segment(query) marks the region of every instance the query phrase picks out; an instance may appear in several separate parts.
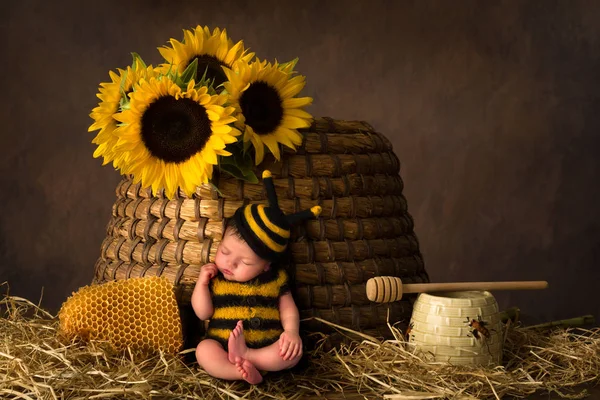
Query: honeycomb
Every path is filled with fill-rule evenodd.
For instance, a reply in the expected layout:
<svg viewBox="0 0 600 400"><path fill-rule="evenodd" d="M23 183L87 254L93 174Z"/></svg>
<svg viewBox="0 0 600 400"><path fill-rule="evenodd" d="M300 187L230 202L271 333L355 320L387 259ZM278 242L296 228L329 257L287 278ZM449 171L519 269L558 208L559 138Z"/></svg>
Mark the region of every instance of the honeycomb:
<svg viewBox="0 0 600 400"><path fill-rule="evenodd" d="M59 331L65 339L99 340L108 342L114 350L121 351L128 347L135 353L148 354L160 351L172 354L178 353L182 346L182 330L179 312L172 284L165 277L144 277L109 282L82 287L64 302L59 312Z"/></svg>

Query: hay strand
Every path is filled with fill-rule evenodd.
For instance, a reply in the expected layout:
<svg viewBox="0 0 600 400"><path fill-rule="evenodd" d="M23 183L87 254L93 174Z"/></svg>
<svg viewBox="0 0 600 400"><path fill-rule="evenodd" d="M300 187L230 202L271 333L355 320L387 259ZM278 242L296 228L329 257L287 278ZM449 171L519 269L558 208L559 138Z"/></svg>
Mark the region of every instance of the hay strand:
<svg viewBox="0 0 600 400"><path fill-rule="evenodd" d="M595 319L593 315L585 315L585 316L556 321L549 322L535 325L527 326L526 329L543 329L555 327L562 327L564 328L578 326L590 325L595 323Z"/></svg>
<svg viewBox="0 0 600 400"><path fill-rule="evenodd" d="M150 358L138 359L132 353L112 354L100 343L61 343L57 336L58 323L57 318L26 299L5 295L0 302L0 375L0 397L14 399L119 399L124 398L207 399L244 398L295 399L303 397L413 399L499 399L507 395L522 397L537 392L554 392L562 397L575 399L585 397L586 391L577 389L578 384L600 384L600 328L590 329L576 328L526 329L507 322L505 336L504 365L493 368L427 363L428 355L411 352L400 331L393 325L388 325L394 339L385 341L324 320L318 321L354 340L328 351L323 350L325 335L321 335L316 349L309 353L305 365L290 371L268 374L263 385L251 386L243 382L230 382L213 379L194 365L186 365L181 358L158 354Z"/></svg>

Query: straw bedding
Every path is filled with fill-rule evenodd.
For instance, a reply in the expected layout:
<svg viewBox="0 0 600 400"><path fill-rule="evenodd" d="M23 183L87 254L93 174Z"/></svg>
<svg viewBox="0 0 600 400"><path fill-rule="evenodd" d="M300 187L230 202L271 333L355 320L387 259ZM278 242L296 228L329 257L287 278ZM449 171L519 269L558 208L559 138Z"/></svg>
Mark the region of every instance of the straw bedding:
<svg viewBox="0 0 600 400"><path fill-rule="evenodd" d="M382 341L341 326L329 325L352 338L352 342L327 351L318 345L294 371L269 374L263 385L251 386L241 382L227 382L211 378L194 364L186 364L181 357L174 358L159 354L149 358L139 358L130 353L114 354L100 342L84 343L64 343L59 339L57 318L26 299L4 295L0 307L3 316L0 320L0 398L16 399L104 399L141 398L180 399L260 398L287 399L314 397L338 398L441 399L501 398L506 395L521 397L537 392L554 392L565 398L584 398L587 392L575 388L581 384L598 384L600 380L600 328L588 330L578 328L528 329L509 323L505 326L504 366L495 368L454 366L426 362L427 355L408 352L401 332L393 326L388 327L396 339Z"/></svg>

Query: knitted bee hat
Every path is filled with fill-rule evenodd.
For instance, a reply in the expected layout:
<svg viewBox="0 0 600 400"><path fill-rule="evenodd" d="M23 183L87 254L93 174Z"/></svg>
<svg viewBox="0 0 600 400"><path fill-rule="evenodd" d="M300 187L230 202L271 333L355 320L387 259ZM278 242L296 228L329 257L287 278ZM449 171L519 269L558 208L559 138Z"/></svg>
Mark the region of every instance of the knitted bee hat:
<svg viewBox="0 0 600 400"><path fill-rule="evenodd" d="M290 236L290 229L292 225L307 219L317 217L322 211L321 206L314 206L309 209L293 214L285 215L279 207L271 172L266 169L262 175L269 205L257 204L250 204L239 208L235 213L233 218L237 229L242 237L259 257L269 261L276 261L283 255L288 245Z"/></svg>

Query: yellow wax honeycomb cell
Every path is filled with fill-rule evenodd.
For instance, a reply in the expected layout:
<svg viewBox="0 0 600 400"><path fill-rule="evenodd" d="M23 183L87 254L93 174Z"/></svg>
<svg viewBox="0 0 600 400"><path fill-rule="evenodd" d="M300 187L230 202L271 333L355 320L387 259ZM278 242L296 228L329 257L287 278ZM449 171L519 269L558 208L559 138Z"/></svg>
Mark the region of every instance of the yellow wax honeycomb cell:
<svg viewBox="0 0 600 400"><path fill-rule="evenodd" d="M133 351L146 354L161 351L174 354L182 348L182 327L172 283L163 277L144 277L109 282L82 287L64 302L58 314L61 334L68 339L99 340L106 341L119 351L129 348Z"/></svg>

